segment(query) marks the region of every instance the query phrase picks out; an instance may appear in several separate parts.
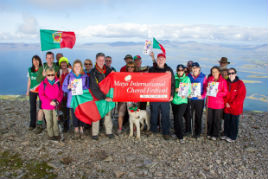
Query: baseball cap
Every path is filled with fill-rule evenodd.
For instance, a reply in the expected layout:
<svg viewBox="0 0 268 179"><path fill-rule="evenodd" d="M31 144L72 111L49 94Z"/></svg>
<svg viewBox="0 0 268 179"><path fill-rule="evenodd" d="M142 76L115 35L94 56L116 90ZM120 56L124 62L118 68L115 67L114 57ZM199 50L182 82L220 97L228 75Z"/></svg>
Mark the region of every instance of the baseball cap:
<svg viewBox="0 0 268 179"><path fill-rule="evenodd" d="M127 58L132 59L133 59L132 55L128 54L123 58L125 59L129 59Z"/></svg>
<svg viewBox="0 0 268 179"><path fill-rule="evenodd" d="M157 56L157 58L162 57L166 58L166 55L163 53L159 53Z"/></svg>
<svg viewBox="0 0 268 179"><path fill-rule="evenodd" d="M140 55L136 55L135 57L134 55L134 61L137 60L141 59L141 56Z"/></svg>
<svg viewBox="0 0 268 179"><path fill-rule="evenodd" d="M192 67L200 67L200 66L198 62L194 62L193 64L192 62Z"/></svg>

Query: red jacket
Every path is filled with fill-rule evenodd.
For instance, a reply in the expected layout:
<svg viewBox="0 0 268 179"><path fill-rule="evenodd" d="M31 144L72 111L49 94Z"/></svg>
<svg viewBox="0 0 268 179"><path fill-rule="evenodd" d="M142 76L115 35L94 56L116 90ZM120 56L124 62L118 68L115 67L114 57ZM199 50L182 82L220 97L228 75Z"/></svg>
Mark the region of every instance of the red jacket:
<svg viewBox="0 0 268 179"><path fill-rule="evenodd" d="M216 97L211 96L207 96L207 107L213 109L224 109L224 98L227 94L228 92L227 87L227 83L225 79L220 75L218 81L216 82L219 82L218 91ZM214 81L214 77L213 76L209 76L207 82L207 84Z"/></svg>
<svg viewBox="0 0 268 179"><path fill-rule="evenodd" d="M227 80L228 89L228 93L226 97L224 99L225 104L224 113L226 113L234 115L240 115L243 111L243 106L244 100L246 96L246 88L242 80L238 80L240 79L237 77L236 78L232 83L230 80ZM231 108L227 108L226 106L226 103L229 103L230 107Z"/></svg>

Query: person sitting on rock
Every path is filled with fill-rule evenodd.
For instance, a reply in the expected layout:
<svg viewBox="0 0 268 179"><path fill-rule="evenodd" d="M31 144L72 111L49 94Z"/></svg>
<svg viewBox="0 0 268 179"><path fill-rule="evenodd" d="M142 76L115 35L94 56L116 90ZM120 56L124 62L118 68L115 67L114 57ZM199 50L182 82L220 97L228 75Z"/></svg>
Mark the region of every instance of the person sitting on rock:
<svg viewBox="0 0 268 179"><path fill-rule="evenodd" d="M63 97L63 93L61 89L59 80L55 77L56 75L55 70L51 68L47 68L46 71L46 78L41 83L39 89L39 96L41 100L42 110L43 108L47 125L47 129L49 140L58 140L60 139L58 123L58 118L56 114L56 109L61 101Z"/></svg>

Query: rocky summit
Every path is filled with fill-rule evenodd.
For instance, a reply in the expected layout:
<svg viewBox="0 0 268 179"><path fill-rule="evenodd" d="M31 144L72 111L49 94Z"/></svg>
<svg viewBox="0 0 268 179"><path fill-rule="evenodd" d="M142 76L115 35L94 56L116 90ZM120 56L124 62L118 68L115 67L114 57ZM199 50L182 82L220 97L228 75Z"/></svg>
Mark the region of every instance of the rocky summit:
<svg viewBox="0 0 268 179"><path fill-rule="evenodd" d="M28 130L29 122L29 102L24 96L2 96L0 100L0 178L268 178L268 117L267 112L245 112L240 117L239 135L237 140L233 143L228 143L222 140L213 141L207 140L204 133L197 139L190 136L185 137L185 143L180 143L174 137L170 140L164 140L161 134L149 135L145 132L142 132L140 141L128 137L128 131L126 128L121 135L117 136L113 139L109 139L102 131L98 141L91 140L90 130L86 130L86 135L83 139L77 140L73 140L73 132L64 133L64 141L58 141L48 140L45 128L42 133L38 134ZM205 120L205 115L204 113L203 124Z"/></svg>

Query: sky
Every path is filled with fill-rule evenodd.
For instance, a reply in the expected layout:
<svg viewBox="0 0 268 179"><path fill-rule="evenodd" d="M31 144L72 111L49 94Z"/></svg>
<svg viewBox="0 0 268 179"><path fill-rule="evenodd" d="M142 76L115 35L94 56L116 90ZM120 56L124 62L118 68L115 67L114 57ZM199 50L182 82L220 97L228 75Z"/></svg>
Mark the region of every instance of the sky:
<svg viewBox="0 0 268 179"><path fill-rule="evenodd" d="M0 0L0 43L14 42L37 43L41 40L39 34L40 29L48 29L66 31L74 31L77 38L77 43L105 42L124 41L144 41L153 37L159 40L184 41L239 43L267 44L268 35L267 12L268 14L267 0L164 0L64 0Z"/></svg>

